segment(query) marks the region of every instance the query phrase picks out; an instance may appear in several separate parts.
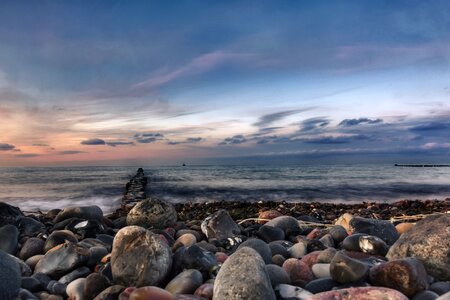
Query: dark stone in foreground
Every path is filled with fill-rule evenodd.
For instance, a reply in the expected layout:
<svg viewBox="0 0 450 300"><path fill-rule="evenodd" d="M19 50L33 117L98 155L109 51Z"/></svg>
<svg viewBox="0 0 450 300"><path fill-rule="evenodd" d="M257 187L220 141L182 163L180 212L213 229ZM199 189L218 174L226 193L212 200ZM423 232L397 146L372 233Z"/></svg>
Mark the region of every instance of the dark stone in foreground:
<svg viewBox="0 0 450 300"><path fill-rule="evenodd" d="M5 300L11 300L15 299L19 292L21 284L21 277L19 267L15 260L6 253L0 250L0 299Z"/></svg>
<svg viewBox="0 0 450 300"><path fill-rule="evenodd" d="M353 217L350 221L349 225L351 230L353 234L358 233L362 233L378 237L383 240L389 245L391 245L400 237L395 227L391 222L384 220L369 219L360 217Z"/></svg>

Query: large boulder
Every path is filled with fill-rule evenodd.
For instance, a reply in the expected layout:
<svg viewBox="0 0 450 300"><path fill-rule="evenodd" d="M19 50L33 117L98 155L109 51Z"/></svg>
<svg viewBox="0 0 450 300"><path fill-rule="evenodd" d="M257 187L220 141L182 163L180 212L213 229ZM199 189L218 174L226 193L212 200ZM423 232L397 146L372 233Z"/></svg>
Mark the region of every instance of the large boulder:
<svg viewBox="0 0 450 300"><path fill-rule="evenodd" d="M399 237L399 235L395 227L391 222L384 220L371 219L359 217L353 217L349 222L350 231L354 234L359 233L363 233L369 235L375 236L385 241L388 245L392 245Z"/></svg>
<svg viewBox="0 0 450 300"><path fill-rule="evenodd" d="M270 279L266 271L265 264L260 255L252 248L245 247L238 250L226 260L219 272L215 281L214 286L213 300L239 300L243 299L250 300L275 300L276 297L272 287Z"/></svg>
<svg viewBox="0 0 450 300"><path fill-rule="evenodd" d="M3 226L9 224L16 224L21 217L23 217L23 213L21 212L19 208L13 206L3 202L0 202L0 226Z"/></svg>
<svg viewBox="0 0 450 300"><path fill-rule="evenodd" d="M47 275L53 278L57 279L75 269L83 265L88 262L89 258L89 249L82 247L70 242L68 242L51 251L47 252L43 258L39 260L35 268L34 273L42 273Z"/></svg>
<svg viewBox="0 0 450 300"><path fill-rule="evenodd" d="M20 270L19 266L15 260L6 253L0 250L0 299L5 300L13 300L18 296L21 285L21 277Z"/></svg>
<svg viewBox="0 0 450 300"><path fill-rule="evenodd" d="M136 226L128 226L121 229L116 235L114 239L111 255L111 261L112 275L115 283L125 286L135 286L139 287L144 286L158 285L164 280L171 268L172 262L172 253L170 247L157 235L142 227Z"/></svg>
<svg viewBox="0 0 450 300"><path fill-rule="evenodd" d="M209 216L202 222L201 226L202 232L206 235L209 240L215 239L220 240L231 238L242 233L239 227L234 221L226 210L220 210Z"/></svg>
<svg viewBox="0 0 450 300"><path fill-rule="evenodd" d="M103 216L103 213L100 207L94 205L94 206L72 207L65 208L57 214L57 215L54 220L55 223L57 223L70 218L78 218L88 220L102 220Z"/></svg>
<svg viewBox="0 0 450 300"><path fill-rule="evenodd" d="M136 225L148 228L163 229L173 224L177 221L177 214L175 209L172 204L158 199L153 198L149 199L146 199L140 202L133 207L130 211L127 216L127 225Z"/></svg>
<svg viewBox="0 0 450 300"><path fill-rule="evenodd" d="M412 228L408 232L404 233L390 249L387 255L389 260L393 260L408 257L413 257L418 259L423 263L428 274L439 280L446 281L450 280L450 214L442 214L444 215L430 216L420 221Z"/></svg>

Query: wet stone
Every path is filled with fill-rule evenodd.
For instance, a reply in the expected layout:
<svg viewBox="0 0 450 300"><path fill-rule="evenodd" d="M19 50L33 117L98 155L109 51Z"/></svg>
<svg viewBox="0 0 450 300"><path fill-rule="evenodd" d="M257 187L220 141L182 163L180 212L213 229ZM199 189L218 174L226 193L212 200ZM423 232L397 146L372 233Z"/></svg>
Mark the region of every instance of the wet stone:
<svg viewBox="0 0 450 300"><path fill-rule="evenodd" d="M177 213L173 205L165 201L158 199L152 198L141 201L133 207L130 211L127 216L127 225L136 225L141 226L146 228L150 228L163 229L173 224L177 221Z"/></svg>
<svg viewBox="0 0 450 300"><path fill-rule="evenodd" d="M86 280L84 286L83 294L85 299L93 299L105 289L109 286L108 279L100 274L96 273L93 273L86 277Z"/></svg>
<svg viewBox="0 0 450 300"><path fill-rule="evenodd" d="M34 237L32 237L27 239L25 243L23 245L19 253L19 257L23 260L26 260L31 257L35 255L43 254L44 248L44 243L45 243L42 239Z"/></svg>
<svg viewBox="0 0 450 300"><path fill-rule="evenodd" d="M44 286L38 279L31 277L22 277L21 282L21 287L31 292L35 292L39 291L44 290L45 287Z"/></svg>
<svg viewBox="0 0 450 300"><path fill-rule="evenodd" d="M330 263L337 251L335 248L329 248L322 251L321 251L317 258L317 263Z"/></svg>
<svg viewBox="0 0 450 300"><path fill-rule="evenodd" d="M267 264L266 267L267 275L268 273L273 288L280 284L290 284L291 282L290 278L286 271L281 267L277 265L273 264Z"/></svg>
<svg viewBox="0 0 450 300"><path fill-rule="evenodd" d="M194 293L197 288L203 283L203 278L201 273L197 270L193 269L189 269L184 271L179 274L168 283L165 289L174 295L177 294L190 294Z"/></svg>
<svg viewBox="0 0 450 300"><path fill-rule="evenodd" d="M439 295L442 295L448 292L450 292L450 282L448 281L439 281L431 284L430 289L431 290L435 292Z"/></svg>
<svg viewBox="0 0 450 300"><path fill-rule="evenodd" d="M330 277L323 277L325 278L320 278L310 281L307 285L306 283L305 289L309 291L314 294L323 292L328 291L339 285L339 283L335 281Z"/></svg>
<svg viewBox="0 0 450 300"><path fill-rule="evenodd" d="M16 226L8 224L1 227L0 228L0 250L4 251L10 254L15 254L18 248L19 231L16 227Z"/></svg>
<svg viewBox="0 0 450 300"><path fill-rule="evenodd" d="M75 234L68 230L56 230L58 231L54 231L50 234L45 242L44 249L44 253L45 253L56 246L67 242L77 243L78 241L77 236L76 238Z"/></svg>
<svg viewBox="0 0 450 300"><path fill-rule="evenodd" d="M78 218L86 220L97 220L101 221L103 217L103 213L100 207L94 205L94 206L71 207L65 208L57 214L57 215L54 220L55 223L57 223L67 219L74 218Z"/></svg>
<svg viewBox="0 0 450 300"><path fill-rule="evenodd" d="M249 239L239 245L238 249L242 249L244 247L248 247L252 248L260 254L266 264L270 264L272 260L272 253L270 248L268 244L261 240L257 239Z"/></svg>
<svg viewBox="0 0 450 300"><path fill-rule="evenodd" d="M275 289L276 296L278 300L300 300L309 299L312 295L310 292L304 289L297 286L294 286L286 284L279 284Z"/></svg>
<svg viewBox="0 0 450 300"><path fill-rule="evenodd" d="M210 300L213 298L213 293L214 285L210 283L205 283L198 287L197 289L194 293L194 295L200 297Z"/></svg>
<svg viewBox="0 0 450 300"><path fill-rule="evenodd" d="M273 241L280 240L284 240L285 236L285 235L284 231L280 228L270 226L266 225L264 225L259 228L258 233L259 237L266 242L269 243Z"/></svg>
<svg viewBox="0 0 450 300"><path fill-rule="evenodd" d="M220 210L215 213L209 216L202 222L201 227L202 232L207 236L208 240L214 239L218 240L222 240L233 237L242 233L239 227L234 221L226 210Z"/></svg>
<svg viewBox="0 0 450 300"><path fill-rule="evenodd" d="M300 260L294 258L290 258L285 261L282 267L287 273L291 280L291 284L297 286L304 287L306 284L314 279L314 276L309 267L306 263Z"/></svg>
<svg viewBox="0 0 450 300"><path fill-rule="evenodd" d="M362 233L380 238L386 242L386 244L391 245L399 238L399 235L393 224L391 222L384 220L370 219L359 217L353 217L349 223L350 227L350 231L354 234L357 233Z"/></svg>
<svg viewBox="0 0 450 300"><path fill-rule="evenodd" d="M419 292L412 297L411 300L433 300L438 298L439 296L438 294L432 291L426 290L424 291Z"/></svg>
<svg viewBox="0 0 450 300"><path fill-rule="evenodd" d="M338 252L334 257L331 262L330 269L331 277L336 281L340 283L351 283L361 281L366 279L370 270L368 265L357 260L351 258L347 256L341 252Z"/></svg>
<svg viewBox="0 0 450 300"><path fill-rule="evenodd" d="M285 233L286 236L294 235L293 236L300 234L300 228L298 222L298 220L293 217L289 216L282 216L275 218L266 223L265 225L275 227L282 229Z"/></svg>
<svg viewBox="0 0 450 300"><path fill-rule="evenodd" d="M104 290L93 299L95 300L116 300L125 288L123 286L119 285L114 285L109 287Z"/></svg>
<svg viewBox="0 0 450 300"><path fill-rule="evenodd" d="M60 283L67 284L75 280L75 279L88 276L91 272L90 269L84 266L79 268L78 268L67 274L62 277L58 280Z"/></svg>

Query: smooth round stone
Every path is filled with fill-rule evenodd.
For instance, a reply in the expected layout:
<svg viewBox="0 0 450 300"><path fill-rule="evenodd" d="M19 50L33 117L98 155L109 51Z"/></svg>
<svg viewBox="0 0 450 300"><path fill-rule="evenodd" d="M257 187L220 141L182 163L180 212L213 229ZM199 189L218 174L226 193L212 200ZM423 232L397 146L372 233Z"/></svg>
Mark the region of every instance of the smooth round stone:
<svg viewBox="0 0 450 300"><path fill-rule="evenodd" d="M342 244L342 248L348 251L361 251L360 245L359 243L360 237L365 236L367 236L365 234L361 233L359 234L353 234L348 236L343 240Z"/></svg>
<svg viewBox="0 0 450 300"><path fill-rule="evenodd" d="M206 242L208 241L203 240L203 241L195 243L195 244L203 249L213 253L215 253L219 251L219 248L211 243Z"/></svg>
<svg viewBox="0 0 450 300"><path fill-rule="evenodd" d="M86 280L86 278L78 278L67 285L66 292L70 300L83 300L84 298L83 293Z"/></svg>
<svg viewBox="0 0 450 300"><path fill-rule="evenodd" d="M159 284L163 281L169 272L172 264L172 252L168 245L157 235L142 227L136 226L128 226L123 228L116 234L111 255L111 260L112 274L115 283L127 286L143 286Z"/></svg>
<svg viewBox="0 0 450 300"><path fill-rule="evenodd" d="M272 261L272 253L270 248L268 244L261 240L257 239L248 239L239 245L238 250L243 248L245 247L249 247L253 249L258 252L263 259L266 264L270 264Z"/></svg>
<svg viewBox="0 0 450 300"><path fill-rule="evenodd" d="M222 263L223 264L226 260L228 257L228 255L226 253L222 252L216 252L215 255L216 258L218 263Z"/></svg>
<svg viewBox="0 0 450 300"><path fill-rule="evenodd" d="M89 248L89 259L87 263L87 266L92 267L101 262L102 259L107 255L108 255L108 250L105 248L101 246L95 246Z"/></svg>
<svg viewBox="0 0 450 300"><path fill-rule="evenodd" d="M58 281L63 284L67 284L66 285L78 278L85 277L87 277L91 272L89 268L85 266L83 266L81 267L76 269L60 278Z"/></svg>
<svg viewBox="0 0 450 300"><path fill-rule="evenodd" d="M294 236L300 233L300 229L299 225L298 220L293 217L289 216L280 216L271 220L264 225L275 227L282 229L285 233L286 237L287 236L293 235Z"/></svg>
<svg viewBox="0 0 450 300"><path fill-rule="evenodd" d="M343 226L339 225L335 225L330 228L329 229L329 233L332 237L336 245L343 241L348 235L348 234L346 230Z"/></svg>
<svg viewBox="0 0 450 300"><path fill-rule="evenodd" d="M40 291L44 289L44 287L38 279L31 277L22 277L21 282L21 287L31 292L35 292Z"/></svg>
<svg viewBox="0 0 450 300"><path fill-rule="evenodd" d="M176 274L180 273L183 269L195 269L200 271L205 278L209 278L211 272L218 267L218 262L214 254L201 248L196 245L187 248L183 247L179 248L175 253L173 257L173 262L172 271Z"/></svg>
<svg viewBox="0 0 450 300"><path fill-rule="evenodd" d="M264 261L259 254L254 249L247 247L243 247L230 256L221 268L216 278L214 286L214 300L238 300L242 299L253 300L275 300L276 298L273 290L271 286L271 282L266 270Z"/></svg>
<svg viewBox="0 0 450 300"><path fill-rule="evenodd" d="M298 286L303 287L309 282L313 280L314 276L309 267L306 263L298 259L290 258L285 261L282 267L287 273L291 280L291 284Z"/></svg>
<svg viewBox="0 0 450 300"><path fill-rule="evenodd" d="M326 247L334 247L335 245L333 237L329 234L326 234L318 240Z"/></svg>
<svg viewBox="0 0 450 300"><path fill-rule="evenodd" d="M317 239L323 236L324 235L324 231L322 229L318 228L314 228L313 230L309 232L306 236L306 239L310 240L313 239Z"/></svg>
<svg viewBox="0 0 450 300"><path fill-rule="evenodd" d="M65 208L57 214L57 215L54 220L55 223L57 223L67 219L74 218L78 218L86 220L96 220L101 221L103 217L103 213L100 207L96 206L85 206L81 207L71 207Z"/></svg>
<svg viewBox="0 0 450 300"><path fill-rule="evenodd" d="M21 290L20 288L18 299L35 300L40 300L37 296L33 295L29 290L22 288Z"/></svg>
<svg viewBox="0 0 450 300"><path fill-rule="evenodd" d="M258 236L263 240L268 243L278 240L284 240L285 236L284 232L281 228L269 226L268 225L264 225L259 228L258 232Z"/></svg>
<svg viewBox="0 0 450 300"><path fill-rule="evenodd" d="M424 291L422 291L414 295L411 299L412 300L433 300L438 298L439 296L438 294L432 291L426 290Z"/></svg>
<svg viewBox="0 0 450 300"><path fill-rule="evenodd" d="M412 229L415 225L414 223L400 223L395 226L395 227L397 231L400 235L407 232Z"/></svg>
<svg viewBox="0 0 450 300"><path fill-rule="evenodd" d="M20 232L21 236L25 236L32 237L36 236L40 233L44 233L46 232L46 228L44 224L33 218L29 217L21 217L18 226L19 229L20 227Z"/></svg>
<svg viewBox="0 0 450 300"><path fill-rule="evenodd" d="M209 283L205 283L198 287L194 293L195 296L197 296L210 300L213 298L213 294L214 284Z"/></svg>
<svg viewBox="0 0 450 300"><path fill-rule="evenodd" d="M320 240L315 240L315 239L313 240L309 240L307 244L307 251L310 252L319 251L327 249L327 245L326 247Z"/></svg>
<svg viewBox="0 0 450 300"><path fill-rule="evenodd" d="M201 273L197 270L193 269L188 269L190 270L186 270L179 274L168 283L165 289L174 295L177 294L190 294L194 293L197 288L203 283L203 277Z"/></svg>
<svg viewBox="0 0 450 300"><path fill-rule="evenodd" d="M381 300L379 299L388 300L409 300L406 296L399 292L395 290L387 288L379 287L357 287L355 288L349 288L319 293L311 296L307 300L354 300L358 299L365 300Z"/></svg>
<svg viewBox="0 0 450 300"><path fill-rule="evenodd" d="M112 247L114 236L107 234L97 234L96 236L96 240L98 240L102 242L108 246L108 249L111 249Z"/></svg>
<svg viewBox="0 0 450 300"><path fill-rule="evenodd" d="M19 258L9 254L9 256L13 259L18 263L20 272L22 277L26 277L31 276L33 272L32 271L30 267L22 260Z"/></svg>
<svg viewBox="0 0 450 300"><path fill-rule="evenodd" d="M350 232L350 224L349 224L353 217L353 215L348 213L344 213L343 215L339 217L335 224L336 225L342 226L345 230L346 232Z"/></svg>
<svg viewBox="0 0 450 300"><path fill-rule="evenodd" d="M349 223L350 227L350 232L354 233L362 233L378 237L384 240L388 245L392 245L399 237L399 235L393 224L389 221L385 220L373 219L358 217L353 217Z"/></svg>
<svg viewBox="0 0 450 300"><path fill-rule="evenodd" d="M442 295L448 292L450 292L450 282L448 281L437 281L439 282L435 282L430 285L430 290L434 291L435 292L439 295Z"/></svg>
<svg viewBox="0 0 450 300"><path fill-rule="evenodd" d="M286 258L291 258L291 254L289 252L287 248L279 243L273 242L269 243L269 245L270 248L272 253L272 256L279 254Z"/></svg>
<svg viewBox="0 0 450 300"><path fill-rule="evenodd" d="M302 256L301 261L307 264L310 269L311 269L313 265L317 263L318 256L320 255L321 251L315 251L310 253L309 253L303 257Z"/></svg>
<svg viewBox="0 0 450 300"><path fill-rule="evenodd" d="M288 249L288 251L290 255L290 257L299 259L306 255L308 251L307 250L307 242L300 241Z"/></svg>
<svg viewBox="0 0 450 300"><path fill-rule="evenodd" d="M67 285L66 285L54 280L51 280L48 284L46 288L48 292L52 293L50 294L65 295L67 287Z"/></svg>
<svg viewBox="0 0 450 300"><path fill-rule="evenodd" d="M283 256L279 254L277 254L272 257L272 264L279 265L277 266L282 266L286 260L287 259Z"/></svg>
<svg viewBox="0 0 450 300"><path fill-rule="evenodd" d="M42 254L38 255L35 255L27 259L25 262L30 268L30 269L34 270L37 263L45 256Z"/></svg>
<svg viewBox="0 0 450 300"><path fill-rule="evenodd" d="M23 245L19 253L19 257L23 260L26 260L31 257L35 255L43 254L44 252L44 246L45 242L42 239L34 237L32 237L27 239L25 243Z"/></svg>
<svg viewBox="0 0 450 300"><path fill-rule="evenodd" d="M18 248L19 231L18 230L16 226L8 224L1 227L0 228L0 250L10 254L15 254Z"/></svg>
<svg viewBox="0 0 450 300"><path fill-rule="evenodd" d="M324 278L320 278L310 281L307 285L306 283L305 289L314 294L323 292L328 291L339 285L339 284L330 277L326 277Z"/></svg>
<svg viewBox="0 0 450 300"><path fill-rule="evenodd" d="M44 249L44 253L48 252L51 249L58 245L63 244L67 241L74 243L78 243L78 240L74 233L68 230L56 230L58 231L54 231L50 234L45 242Z"/></svg>
<svg viewBox="0 0 450 300"><path fill-rule="evenodd" d="M177 221L177 213L173 205L165 201L158 199L153 198L151 199L146 199L138 203L131 209L127 215L127 225L136 225L141 226L146 228L150 228L163 229L173 224Z"/></svg>
<svg viewBox="0 0 450 300"><path fill-rule="evenodd" d="M277 217L283 216L282 215L282 213L276 210L269 210L265 211L259 212L258 219L262 219L257 222L260 224L264 224L269 221L266 220L271 220Z"/></svg>
<svg viewBox="0 0 450 300"><path fill-rule="evenodd" d="M274 288L279 284L290 284L291 282L290 278L286 271L281 267L277 265L273 264L267 264L266 267L267 275L268 273L273 288Z"/></svg>
<svg viewBox="0 0 450 300"><path fill-rule="evenodd" d="M362 252L371 254L376 255L384 256L388 253L389 248L385 242L381 239L377 237L368 235L364 235L359 237L359 248L360 248Z"/></svg>
<svg viewBox="0 0 450 300"><path fill-rule="evenodd" d="M330 269L331 277L336 281L340 283L351 283L360 281L366 279L370 270L368 265L357 260L351 258L347 256L341 252L337 252L330 264Z"/></svg>
<svg viewBox="0 0 450 300"><path fill-rule="evenodd" d="M118 299L120 294L122 293L125 288L123 286L119 285L114 285L109 287L104 290L93 299L96 300L113 300Z"/></svg>
<svg viewBox="0 0 450 300"><path fill-rule="evenodd" d="M163 289L153 286L148 286L144 287L138 288L131 292L128 299L129 300L173 300L175 299L173 295L169 292Z"/></svg>
<svg viewBox="0 0 450 300"><path fill-rule="evenodd" d="M371 268L370 273L370 280L373 285L387 287L395 289L410 297L423 290L425 290L429 288L427 274L423 265L419 260L412 258L395 260L377 265Z"/></svg>
<svg viewBox="0 0 450 300"><path fill-rule="evenodd" d="M293 286L288 284L280 284L275 288L275 292L278 300L297 300L309 299L312 295L310 292L304 289L297 286Z"/></svg>
<svg viewBox="0 0 450 300"><path fill-rule="evenodd" d="M330 263L337 251L335 248L329 248L320 252L320 253L317 258L317 263Z"/></svg>
<svg viewBox="0 0 450 300"><path fill-rule="evenodd" d="M33 278L37 279L41 284L43 287L47 287L48 285L52 280L50 277L44 274L40 273L35 273L37 274L33 274L32 277Z"/></svg>
<svg viewBox="0 0 450 300"><path fill-rule="evenodd" d="M176 238L178 239L181 236L188 233L191 234L192 234L196 237L197 241L201 241L204 237L201 233L195 230L189 229L181 229L176 232L175 237Z"/></svg>
<svg viewBox="0 0 450 300"><path fill-rule="evenodd" d="M330 264L326 264L318 263L313 265L311 270L316 278L322 278L331 277L330 270Z"/></svg>
<svg viewBox="0 0 450 300"><path fill-rule="evenodd" d="M177 240L175 242L173 247L172 248L173 252L174 251L180 247L182 246L189 247L193 245L197 242L197 238L193 234L189 233L187 233L177 238Z"/></svg>
<svg viewBox="0 0 450 300"><path fill-rule="evenodd" d="M107 278L98 273L92 273L86 277L83 293L85 299L93 299L105 289L109 286L109 284Z"/></svg>

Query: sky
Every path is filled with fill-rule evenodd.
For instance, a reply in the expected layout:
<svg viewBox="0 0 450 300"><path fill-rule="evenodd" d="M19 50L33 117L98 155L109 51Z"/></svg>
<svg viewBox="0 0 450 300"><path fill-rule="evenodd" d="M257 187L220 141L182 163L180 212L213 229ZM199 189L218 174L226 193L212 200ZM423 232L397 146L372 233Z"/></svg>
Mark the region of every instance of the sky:
<svg viewBox="0 0 450 300"><path fill-rule="evenodd" d="M372 1L368 0L342 1L199 1L6 1L0 1L0 166L103 165L135 165L236 162L313 162L362 163L367 162L450 163L450 3L446 1Z"/></svg>

